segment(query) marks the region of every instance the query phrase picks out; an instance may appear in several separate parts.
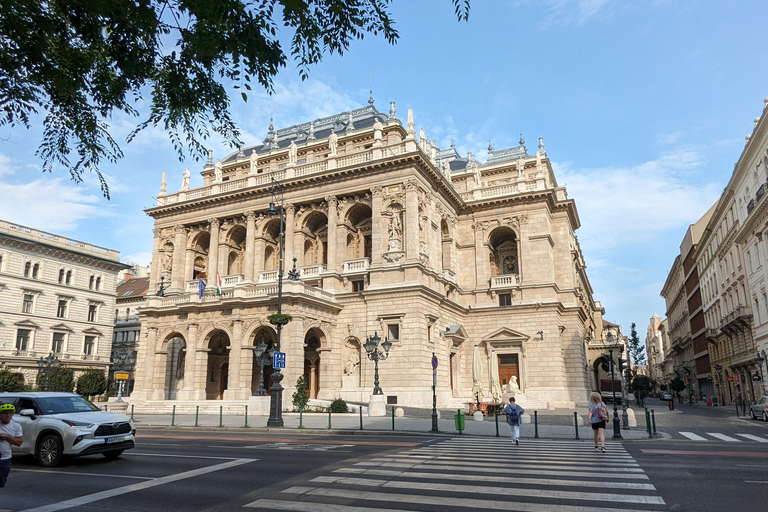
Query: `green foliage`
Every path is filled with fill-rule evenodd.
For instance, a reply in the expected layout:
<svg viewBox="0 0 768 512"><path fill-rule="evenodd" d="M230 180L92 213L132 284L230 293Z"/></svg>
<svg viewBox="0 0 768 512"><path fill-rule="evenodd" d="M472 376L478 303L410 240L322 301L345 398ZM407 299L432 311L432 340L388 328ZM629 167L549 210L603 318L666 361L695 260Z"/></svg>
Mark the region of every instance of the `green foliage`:
<svg viewBox="0 0 768 512"><path fill-rule="evenodd" d="M0 370L0 392L18 392L24 390L23 375L18 373L14 373L6 369Z"/></svg>
<svg viewBox="0 0 768 512"><path fill-rule="evenodd" d="M661 384L660 383L659 388L662 392L666 391L667 387L667 385L665 384Z"/></svg>
<svg viewBox="0 0 768 512"><path fill-rule="evenodd" d="M292 396L292 402L294 406L299 408L299 410L303 410L306 406L308 402L309 398L308 391L308 384L305 376L301 375L298 379L296 385L296 392Z"/></svg>
<svg viewBox="0 0 768 512"><path fill-rule="evenodd" d="M333 413L343 413L350 412L347 403L341 398L336 398L330 405L329 410Z"/></svg>
<svg viewBox="0 0 768 512"><path fill-rule="evenodd" d="M117 387L118 387L115 381L109 380L111 381L108 381L106 390L103 395L103 401L108 401L109 397L111 397L116 396L117 392Z"/></svg>
<svg viewBox="0 0 768 512"><path fill-rule="evenodd" d="M274 325L285 325L292 320L292 316L287 314L273 313L267 317L269 322Z"/></svg>
<svg viewBox="0 0 768 512"><path fill-rule="evenodd" d="M74 373L71 369L63 367L59 367L52 370L48 381L48 391L72 392L75 388ZM42 372L38 374L37 388L43 391L45 384L45 376Z"/></svg>
<svg viewBox="0 0 768 512"><path fill-rule="evenodd" d="M107 388L107 382L105 374L102 370L94 369L88 369L78 378L76 392L85 397L90 399L91 397L103 394Z"/></svg>
<svg viewBox="0 0 768 512"><path fill-rule="evenodd" d="M254 81L271 93L274 78L290 59L296 61L302 80L308 77L309 67L321 61L325 53L343 55L354 40L363 39L366 34L380 35L392 45L400 38L388 11L391 0L273 0L254 2L240 0L167 2L162 0L73 2L65 0L38 2L23 0L3 0L0 4L0 126L19 124L29 129L39 110L45 111L42 142L36 154L43 159L43 169L50 172L57 163L66 169L74 181L80 182L85 171L97 173L104 196L109 198L109 186L99 169L103 160L113 163L124 156L106 121L120 113L138 117L137 103L147 102L150 114L128 135L128 143L144 128L159 127L167 133L180 159L188 154L198 160L204 156L211 129L234 148L238 146L240 134L231 116L230 92L246 99ZM458 20L468 20L470 0L452 0Z"/></svg>
<svg viewBox="0 0 768 512"><path fill-rule="evenodd" d="M678 393L683 391L686 387L684 381L678 376L675 377L675 378L670 381L670 389L673 391Z"/></svg>
<svg viewBox="0 0 768 512"><path fill-rule="evenodd" d="M636 324L631 322L631 328L629 340L629 360L632 365L636 365L643 366L645 362L645 346L640 344L640 341L636 329Z"/></svg>

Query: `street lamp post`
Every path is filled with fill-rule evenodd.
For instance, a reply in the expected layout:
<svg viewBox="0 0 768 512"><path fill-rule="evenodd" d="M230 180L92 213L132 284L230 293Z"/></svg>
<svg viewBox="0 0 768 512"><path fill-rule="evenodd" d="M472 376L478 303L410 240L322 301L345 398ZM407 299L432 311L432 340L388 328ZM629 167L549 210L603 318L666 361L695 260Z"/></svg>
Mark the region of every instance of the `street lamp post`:
<svg viewBox="0 0 768 512"><path fill-rule="evenodd" d="M385 360L388 356L392 344L385 336L385 340L381 344L381 349L379 345L380 338L376 331L372 337L367 337L364 346L368 358L375 362L375 371L373 395L384 395L379 383L378 362Z"/></svg>
<svg viewBox="0 0 768 512"><path fill-rule="evenodd" d="M271 189L272 199L266 212L269 217L279 215L278 266L278 291L277 314L279 318L282 314L282 293L283 271L284 223L285 212L283 190L282 185L272 177L271 179L272 185ZM267 423L267 427L281 427L285 425L282 416L282 394L283 388L280 383L284 377L279 368L275 368L271 376L273 384L270 388L270 416ZM280 352L282 327L286 322L281 317L276 324L276 338L275 351ZM295 271L295 257L294 259L294 271L289 274L289 279L298 281L298 275ZM275 204L275 193L276 189L280 195L279 211Z"/></svg>
<svg viewBox="0 0 768 512"><path fill-rule="evenodd" d="M264 376L263 372L264 366L267 366L272 359L274 351L274 349L270 351L263 337L258 346L253 349L255 361L260 368L259 388L255 391L254 396L266 396L267 392L264 388Z"/></svg>
<svg viewBox="0 0 768 512"><path fill-rule="evenodd" d="M608 348L609 352L611 376L611 386L613 405L613 439L622 439L620 422L618 414L618 410L616 402L615 377L614 373L613 344L614 341L612 333L607 333L607 339L609 343Z"/></svg>
<svg viewBox="0 0 768 512"><path fill-rule="evenodd" d="M44 391L48 391L49 387L49 379L50 375L55 369L59 367L60 361L51 353L48 354L50 355L45 358L41 357L37 362L39 369L39 373L42 373L45 377Z"/></svg>
<svg viewBox="0 0 768 512"><path fill-rule="evenodd" d="M718 400L721 406L724 398L722 392L722 376L721 372L722 370L722 366L718 364L715 364L714 369L715 367L717 378Z"/></svg>
<svg viewBox="0 0 768 512"><path fill-rule="evenodd" d="M757 355L756 360L758 366L760 370L760 385L762 393L761 394L765 393L764 377L762 365L765 360L765 358L761 356L761 355L758 351ZM759 398L755 397L755 401Z"/></svg>

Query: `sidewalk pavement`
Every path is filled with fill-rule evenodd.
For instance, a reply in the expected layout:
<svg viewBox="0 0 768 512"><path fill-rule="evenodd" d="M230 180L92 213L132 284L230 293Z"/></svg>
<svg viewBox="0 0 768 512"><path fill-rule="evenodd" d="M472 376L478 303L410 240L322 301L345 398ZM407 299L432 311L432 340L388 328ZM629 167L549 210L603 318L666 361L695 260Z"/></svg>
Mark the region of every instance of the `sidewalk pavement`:
<svg viewBox="0 0 768 512"><path fill-rule="evenodd" d="M291 429L308 433L383 434L459 435L453 419L438 419L438 433L431 432L432 424L431 418L415 417L394 417L394 429L392 416L378 417L362 416L362 431L360 415L355 413L335 413L330 415L326 413L307 413L283 412L284 428L266 428L268 416L248 416L247 423L244 415L198 415L196 427L196 415L182 414L135 414L133 420L140 432L142 428L217 429L236 429L240 432L279 432ZM497 436L497 423L493 417L475 422L472 417L464 415L465 427L461 435L476 436ZM538 424L538 437L544 439L576 439L576 430L571 419L570 424ZM620 431L624 440L636 440L649 439L648 434L642 426ZM532 423L522 425L520 431L521 438L534 438L536 434L536 426ZM507 438L511 431L501 415L498 421L498 436ZM591 426L587 425L578 427L579 438L583 440L591 440L593 436ZM613 436L610 424L606 432L606 438L610 440ZM551 410L543 413L562 417L568 414L554 414ZM666 434L660 434L655 439L663 438ZM300 420L303 427L299 430Z"/></svg>

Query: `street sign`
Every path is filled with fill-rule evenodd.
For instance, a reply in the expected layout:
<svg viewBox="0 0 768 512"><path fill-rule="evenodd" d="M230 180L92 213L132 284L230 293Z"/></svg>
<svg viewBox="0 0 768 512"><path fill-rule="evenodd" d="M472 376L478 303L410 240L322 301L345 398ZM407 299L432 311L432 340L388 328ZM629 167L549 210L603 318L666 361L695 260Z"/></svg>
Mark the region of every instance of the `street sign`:
<svg viewBox="0 0 768 512"><path fill-rule="evenodd" d="M437 357L433 354L433 356L431 362L433 370L436 370L438 366L438 361Z"/></svg>
<svg viewBox="0 0 768 512"><path fill-rule="evenodd" d="M733 382L733 376L728 376L727 378L728 382Z"/></svg>
<svg viewBox="0 0 768 512"><path fill-rule="evenodd" d="M760 381L761 379L760 375L756 373L755 373L752 378L753 381Z"/></svg>
<svg viewBox="0 0 768 512"><path fill-rule="evenodd" d="M282 352L275 352L273 358L273 365L272 365L274 369L285 369L286 354Z"/></svg>
<svg viewBox="0 0 768 512"><path fill-rule="evenodd" d="M129 374L125 373L115 373L114 376L116 380L128 380L129 378Z"/></svg>
<svg viewBox="0 0 768 512"><path fill-rule="evenodd" d="M690 383L695 385L696 384L696 380L695 378L691 378L690 381Z"/></svg>

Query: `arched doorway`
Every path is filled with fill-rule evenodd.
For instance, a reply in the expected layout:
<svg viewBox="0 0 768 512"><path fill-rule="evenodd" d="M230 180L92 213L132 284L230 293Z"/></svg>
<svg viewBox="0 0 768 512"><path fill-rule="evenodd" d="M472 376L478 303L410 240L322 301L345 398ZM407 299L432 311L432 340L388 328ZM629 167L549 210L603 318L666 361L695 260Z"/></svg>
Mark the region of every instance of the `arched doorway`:
<svg viewBox="0 0 768 512"><path fill-rule="evenodd" d="M219 400L223 399L224 392L228 386L228 382L230 343L227 333L221 330L216 330L210 336L207 345L209 350L208 353L206 387L206 399L211 400Z"/></svg>
<svg viewBox="0 0 768 512"><path fill-rule="evenodd" d="M500 227L491 232L489 238L489 244L491 249L489 254L490 276L501 275L519 275L519 259L517 237L514 231L508 227Z"/></svg>
<svg viewBox="0 0 768 512"><path fill-rule="evenodd" d="M238 275L244 273L244 261L246 230L243 226L237 225L232 228L228 234L226 243L224 245L227 249L228 253L227 258L227 275Z"/></svg>
<svg viewBox="0 0 768 512"><path fill-rule="evenodd" d="M344 224L346 232L346 259L371 258L372 252L372 210L367 204L359 203L353 206L348 210Z"/></svg>
<svg viewBox="0 0 768 512"><path fill-rule="evenodd" d="M304 343L304 374L308 384L308 393L310 398L317 398L321 384L320 363L320 352L321 348L324 344L324 334L318 329L310 329L305 336Z"/></svg>
<svg viewBox="0 0 768 512"><path fill-rule="evenodd" d="M262 382L267 395L271 395L270 388L272 383L270 378L273 372L273 369L271 360L263 367L264 379L260 381L261 374L260 373L261 369L254 356L252 368L251 395L255 395L259 387L259 383ZM272 350L274 347L276 336L274 331L268 327L261 327L252 335L251 344L254 349L263 340L267 346L267 350Z"/></svg>
<svg viewBox="0 0 768 512"><path fill-rule="evenodd" d="M164 385L164 395L166 400L175 400L179 390L183 388L184 374L186 355L186 343L184 339L178 335L174 335L168 342L166 348L166 363Z"/></svg>

